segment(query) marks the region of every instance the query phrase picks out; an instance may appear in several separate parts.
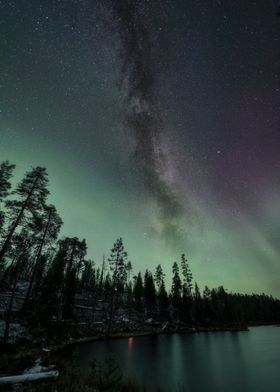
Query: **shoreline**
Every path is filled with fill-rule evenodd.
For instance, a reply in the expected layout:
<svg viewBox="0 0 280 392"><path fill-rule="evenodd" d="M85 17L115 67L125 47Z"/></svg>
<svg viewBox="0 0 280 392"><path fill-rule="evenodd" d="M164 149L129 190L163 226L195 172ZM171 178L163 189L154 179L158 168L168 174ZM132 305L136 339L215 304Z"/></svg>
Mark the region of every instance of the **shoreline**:
<svg viewBox="0 0 280 392"><path fill-rule="evenodd" d="M33 345L22 347L15 353L6 352L3 356L3 360L5 356L6 367L0 369L0 375L12 373L16 374L32 365L36 359L41 358L42 363L46 363L58 354L70 347L96 342L107 341L112 340L134 338L139 338L149 336L162 335L183 334L181 335L187 334L215 332L249 332L250 327L261 326L279 326L279 324L259 325L216 327L195 327L182 330L171 330L167 331L151 330L143 330L123 332L118 332L114 333L109 336L103 335L96 335L73 339L56 345L55 343L44 346Z"/></svg>
<svg viewBox="0 0 280 392"><path fill-rule="evenodd" d="M84 344L95 342L103 341L107 341L121 339L134 338L150 336L180 334L184 335L185 334L204 333L211 332L240 332L249 331L249 326L245 326L217 327L192 327L187 329L177 330L176 329L172 330L165 331L157 330L140 330L125 332L118 332L108 335L96 335L73 339L58 345L50 345L48 348L52 354L54 354L67 348L68 347Z"/></svg>
<svg viewBox="0 0 280 392"><path fill-rule="evenodd" d="M0 371L0 375L11 373L15 374L31 366L40 357L43 363L47 362L52 357L67 349L69 347L95 342L121 339L136 338L159 335L183 334L187 334L211 332L231 332L248 331L248 326L239 326L223 327L202 327L178 329L173 329L164 331L156 329L142 330L138 330L123 332L117 332L113 333L108 336L104 334L97 334L90 336L86 336L62 342L63 343L51 342L43 344L37 343L38 344L26 343L18 347L16 351L17 343L10 344L7 351L2 354Z"/></svg>
<svg viewBox="0 0 280 392"><path fill-rule="evenodd" d="M74 339L70 341L58 346L55 348L49 348L56 350L56 348L59 350L69 346L89 343L97 341L105 341L121 339L126 339L132 337L141 337L157 335L187 334L199 333L212 332L236 332L249 331L249 326L241 326L239 327L202 327L192 328L184 330L176 330L164 331L152 330L148 331L142 330L137 331L121 332L117 332L112 334L108 336L104 335L97 335Z"/></svg>

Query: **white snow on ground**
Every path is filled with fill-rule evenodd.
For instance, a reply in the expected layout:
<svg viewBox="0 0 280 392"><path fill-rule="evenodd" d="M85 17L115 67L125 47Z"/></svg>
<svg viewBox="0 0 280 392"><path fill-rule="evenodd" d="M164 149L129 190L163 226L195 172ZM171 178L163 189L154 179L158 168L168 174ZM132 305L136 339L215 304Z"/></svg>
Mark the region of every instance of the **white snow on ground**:
<svg viewBox="0 0 280 392"><path fill-rule="evenodd" d="M34 366L30 368L25 370L22 374L19 375L9 376L0 377L0 385L3 384L15 384L34 381L42 379L45 379L58 377L59 373L58 371L54 370L54 365L49 365L51 366L47 367L42 366L41 360L40 358L35 361L35 362Z"/></svg>
<svg viewBox="0 0 280 392"><path fill-rule="evenodd" d="M27 374L38 373L43 371L48 370L47 368L42 366L41 364L41 360L39 357L35 362L34 366L30 368L25 370L23 373L23 374Z"/></svg>
<svg viewBox="0 0 280 392"><path fill-rule="evenodd" d="M54 378L58 377L59 373L59 372L54 370L52 371L38 373L24 374L14 376L10 376L0 377L0 385L3 384L16 384L21 383L34 381L42 379Z"/></svg>
<svg viewBox="0 0 280 392"><path fill-rule="evenodd" d="M35 362L34 366L30 368L25 370L23 373L24 374L29 374L43 372L52 370L56 367L53 365L49 365L48 367L42 366L42 363L41 358L38 358Z"/></svg>

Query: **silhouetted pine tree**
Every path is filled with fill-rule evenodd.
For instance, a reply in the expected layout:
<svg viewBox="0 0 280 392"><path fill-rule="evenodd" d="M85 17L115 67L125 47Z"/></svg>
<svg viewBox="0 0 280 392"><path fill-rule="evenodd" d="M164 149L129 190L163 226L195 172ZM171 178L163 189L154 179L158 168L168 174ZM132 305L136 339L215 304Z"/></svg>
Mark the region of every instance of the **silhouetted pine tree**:
<svg viewBox="0 0 280 392"><path fill-rule="evenodd" d="M6 202L6 206L11 222L7 230L7 234L2 244L0 251L0 266L3 261L5 256L11 245L12 238L19 225L26 216L27 212L32 216L35 214L39 214L39 212L45 204L46 197L49 193L47 189L48 182L47 173L45 168L37 167L26 173L22 181L18 185L13 193L17 196L17 199L10 200Z"/></svg>
<svg viewBox="0 0 280 392"><path fill-rule="evenodd" d="M162 282L158 290L158 294L159 312L160 318L163 318L164 320L169 318L169 306L168 295L166 291L165 286L164 280L162 280Z"/></svg>
<svg viewBox="0 0 280 392"><path fill-rule="evenodd" d="M194 319L195 323L199 325L203 324L204 320L204 313L203 300L201 296L199 288L197 284L198 283L195 283L194 294L193 301L194 299Z"/></svg>
<svg viewBox="0 0 280 392"><path fill-rule="evenodd" d="M154 279L158 289L161 287L163 282L164 282L165 274L163 272L162 266L159 264L156 268L155 274L154 275Z"/></svg>
<svg viewBox="0 0 280 392"><path fill-rule="evenodd" d="M111 330L112 320L116 305L118 305L119 295L123 293L123 290L126 279L126 268L128 255L124 248L123 242L122 238L118 238L115 242L111 251L110 258L109 256L108 260L112 274L112 280L110 297L109 314L107 330L107 334L109 335Z"/></svg>
<svg viewBox="0 0 280 392"><path fill-rule="evenodd" d="M155 287L152 273L146 269L144 277L144 297L146 308L146 312L147 316L151 316L153 313L156 302L156 291Z"/></svg>
<svg viewBox="0 0 280 392"><path fill-rule="evenodd" d="M183 278L182 291L182 305L181 312L182 310L181 318L186 322L190 324L193 320L193 308L192 287L192 274L187 260L184 254L182 254L181 257L181 265Z"/></svg>
<svg viewBox="0 0 280 392"><path fill-rule="evenodd" d="M144 294L144 289L142 276L140 272L134 278L133 294L135 303L135 309L140 312L141 311L143 310L143 305L142 301Z"/></svg>
<svg viewBox="0 0 280 392"><path fill-rule="evenodd" d="M173 276L172 280L171 295L173 308L175 319L179 319L182 302L181 304L182 283L181 280L179 273L179 268L177 262L174 262L172 269Z"/></svg>

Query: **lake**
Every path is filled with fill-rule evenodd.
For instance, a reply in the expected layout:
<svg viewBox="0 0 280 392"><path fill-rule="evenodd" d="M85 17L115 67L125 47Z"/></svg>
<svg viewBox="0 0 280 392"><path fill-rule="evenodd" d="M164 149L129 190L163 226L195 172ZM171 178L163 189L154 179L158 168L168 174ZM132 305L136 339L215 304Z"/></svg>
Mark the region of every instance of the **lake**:
<svg viewBox="0 0 280 392"><path fill-rule="evenodd" d="M183 390L187 392L215 392L219 391L234 392L280 392L280 328L275 326L262 326L250 328L249 332L209 332L205 333L162 335L95 342L80 345L77 354L78 362L84 369L94 357L99 359L110 356L115 357L125 377L146 385L149 391L154 391L156 386L161 386L173 391Z"/></svg>

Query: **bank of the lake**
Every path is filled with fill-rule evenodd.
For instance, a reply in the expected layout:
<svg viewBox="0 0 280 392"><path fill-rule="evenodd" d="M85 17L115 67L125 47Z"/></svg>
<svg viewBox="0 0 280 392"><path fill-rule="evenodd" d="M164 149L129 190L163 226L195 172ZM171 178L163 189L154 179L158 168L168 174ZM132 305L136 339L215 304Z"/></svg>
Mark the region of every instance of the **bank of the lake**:
<svg viewBox="0 0 280 392"><path fill-rule="evenodd" d="M48 363L53 357L58 358L59 354L69 347L101 341L105 341L135 337L133 338L157 335L165 335L177 333L188 334L206 332L218 332L225 331L230 332L247 331L248 327L245 325L237 325L233 326L214 326L208 327L202 326L178 328L169 328L164 331L156 328L148 328L141 330L121 331L117 331L109 335L102 333L95 334L87 336L83 336L78 338L69 338L65 340L54 336L54 338L48 341L44 338L41 340L45 342L40 343L40 337L33 338L35 342L26 340L18 343L6 345L1 347L2 354L2 358L0 366L0 374L16 374L22 371L28 367L32 366L36 359L41 358L43 363Z"/></svg>

